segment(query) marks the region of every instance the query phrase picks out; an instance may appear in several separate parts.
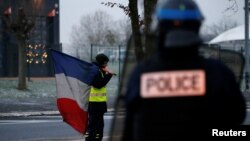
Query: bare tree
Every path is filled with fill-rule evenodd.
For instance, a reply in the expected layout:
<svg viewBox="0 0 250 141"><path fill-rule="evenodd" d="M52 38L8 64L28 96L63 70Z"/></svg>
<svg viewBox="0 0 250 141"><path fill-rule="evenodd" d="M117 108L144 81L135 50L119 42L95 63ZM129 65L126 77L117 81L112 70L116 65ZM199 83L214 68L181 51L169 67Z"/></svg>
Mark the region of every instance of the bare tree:
<svg viewBox="0 0 250 141"><path fill-rule="evenodd" d="M129 0L129 2L128 6L130 11L129 16L131 20L131 24L133 37L133 41L135 45L135 52L136 58L138 61L143 59L144 57L143 47L142 42L142 38L141 34L142 34L140 30L140 16L138 14L138 0Z"/></svg>
<svg viewBox="0 0 250 141"><path fill-rule="evenodd" d="M29 32L31 31L35 24L35 16L37 16L40 11L42 4L42 0L35 0L31 1L23 0L17 0L15 4L17 8L18 9L11 9L12 13L11 14L9 13L4 15L4 20L6 23L8 32L14 37L16 38L18 46L18 65L19 63L18 72L18 89L22 90L26 90L27 89L26 78L26 71L27 73L26 66L27 65L26 58L26 42L29 38Z"/></svg>
<svg viewBox="0 0 250 141"><path fill-rule="evenodd" d="M90 14L82 16L81 20L79 25L77 25L73 26L71 34L71 43L73 48L77 50L81 48L85 50L84 54L85 56L89 56L90 50L86 49L86 45L92 44L105 45L115 45L124 43L121 36L126 32L127 25L125 24L121 25L121 21L117 22L113 20L111 16L104 11L99 10L92 14ZM125 22L127 21L122 21Z"/></svg>
<svg viewBox="0 0 250 141"><path fill-rule="evenodd" d="M158 1L161 2L163 1L159 0L128 0L129 2L128 6L121 4L113 2L101 2L106 6L112 7L116 6L120 8L124 11L124 13L130 17L132 30L133 39L135 47L135 52L137 60L143 59L145 55L147 56L152 50L151 38L148 34L150 30L150 26L152 21L152 12L153 14L155 8ZM206 26L205 25L202 32L202 36L210 39L223 32L238 25L237 21L233 21L222 19L217 25L217 23L212 25ZM238 5L236 0L228 0L228 7L222 12L230 16L238 12ZM143 9L144 16L142 21L141 17L138 12L138 7L141 6ZM144 40L143 41L142 35L146 35ZM140 30L142 25L144 25L143 30ZM141 5L138 5L138 1L139 1ZM143 47L143 46L145 46L145 53Z"/></svg>
<svg viewBox="0 0 250 141"><path fill-rule="evenodd" d="M85 41L89 42L87 43L104 44L112 44L115 42L109 42L112 40L109 38L115 38L115 36L111 34L115 34L114 30L112 27L114 23L114 22L110 15L103 11L97 11L93 14L87 15L82 17L81 20L79 29L80 31L85 33ZM109 35L108 37L105 35ZM111 37L112 36L114 37Z"/></svg>
<svg viewBox="0 0 250 141"><path fill-rule="evenodd" d="M127 42L129 39L132 33L131 27L130 20L129 18L124 18L126 19L121 19L116 22L116 27L114 28L118 29L117 32L119 32L119 37L118 35L119 40L119 44L120 43L124 45L128 43Z"/></svg>
<svg viewBox="0 0 250 141"><path fill-rule="evenodd" d="M125 6L121 4L112 2L105 2L107 3L102 2L104 5L112 7L116 6L120 8L124 11L125 14L129 16L131 21L132 35L135 48L134 47L135 51L136 58L138 61L144 58L145 54L147 55L147 53L151 52L152 48L151 40L147 40L151 37L147 36L148 35L150 27L152 20L152 13L153 13L158 0L144 0L143 2L143 6L144 16L142 19L140 15L139 16L138 7L142 5L138 5L139 2L142 3L142 1L134 0L127 0L129 1L128 6ZM145 40L143 40L143 35L147 35L145 37ZM142 25L144 25L143 29L142 30ZM145 47L145 49L142 48ZM145 50L146 52L143 51Z"/></svg>
<svg viewBox="0 0 250 141"><path fill-rule="evenodd" d="M154 50L153 47L154 49L154 44L152 44L152 42L150 38L151 38L153 37L149 36L150 32L150 28L152 21L152 14L153 14L155 10L155 6L156 6L158 0L144 0L144 16L145 30L144 28L145 36L145 44L146 56L147 56Z"/></svg>
<svg viewBox="0 0 250 141"><path fill-rule="evenodd" d="M226 31L235 27L239 25L238 24L237 21L232 20L228 18L224 18L222 19L216 23L211 25L206 25L202 28L202 32L201 33L204 40L207 41L212 40L210 39L214 38L225 31Z"/></svg>
<svg viewBox="0 0 250 141"><path fill-rule="evenodd" d="M224 9L222 13L230 17L231 16L237 13L239 10L238 4L236 0L228 0L228 7L227 5L226 9Z"/></svg>

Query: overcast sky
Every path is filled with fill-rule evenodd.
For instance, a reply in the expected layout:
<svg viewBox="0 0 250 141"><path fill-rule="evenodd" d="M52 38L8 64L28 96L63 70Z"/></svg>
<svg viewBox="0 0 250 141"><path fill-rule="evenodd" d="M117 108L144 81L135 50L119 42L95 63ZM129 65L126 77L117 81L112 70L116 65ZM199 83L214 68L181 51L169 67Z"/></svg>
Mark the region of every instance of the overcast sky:
<svg viewBox="0 0 250 141"><path fill-rule="evenodd" d="M60 0L60 41L63 43L69 43L69 42L72 26L75 25L79 24L81 16L86 15L92 13L96 12L95 11L100 9L106 11L116 20L117 19L121 19L125 17L125 15L121 9L117 8L112 8L102 5L101 2L111 1L124 4L126 5L128 2L128 0ZM243 10L244 0L196 0L202 12L205 17L205 24L212 25L210 24L218 23L218 21L224 18L229 18L236 21L240 24L244 24L244 12ZM237 3L236 8L234 5L234 8L230 10L225 11L228 7L233 6L235 2Z"/></svg>

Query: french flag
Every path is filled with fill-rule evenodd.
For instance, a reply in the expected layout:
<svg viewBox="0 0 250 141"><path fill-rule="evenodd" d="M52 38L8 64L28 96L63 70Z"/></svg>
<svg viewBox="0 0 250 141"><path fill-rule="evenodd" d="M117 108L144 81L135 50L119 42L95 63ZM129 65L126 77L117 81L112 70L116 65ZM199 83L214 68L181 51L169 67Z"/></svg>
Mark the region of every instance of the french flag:
<svg viewBox="0 0 250 141"><path fill-rule="evenodd" d="M87 125L88 121L88 115L87 111L88 107L88 101L90 88L90 84L94 78L94 76L98 73L99 69L96 65L80 60L76 58L55 50L51 50L51 52L55 73L56 82L57 98L57 106L60 113L64 121L77 131L83 134L86 132Z"/></svg>

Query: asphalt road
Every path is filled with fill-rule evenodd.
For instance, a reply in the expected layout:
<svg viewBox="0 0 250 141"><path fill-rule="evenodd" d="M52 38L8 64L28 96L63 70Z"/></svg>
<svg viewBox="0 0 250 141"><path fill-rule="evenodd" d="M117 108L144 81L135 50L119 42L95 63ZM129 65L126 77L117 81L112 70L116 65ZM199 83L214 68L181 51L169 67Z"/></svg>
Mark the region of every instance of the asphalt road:
<svg viewBox="0 0 250 141"><path fill-rule="evenodd" d="M10 117L2 118L0 121L0 140L3 141L84 141L84 139L81 134L76 131L67 124L66 123L62 121L61 116L33 116L29 117ZM104 141L108 140L110 135L111 124L113 120L113 115L108 113L105 117L104 139ZM246 125L250 125L250 109L248 109L247 115L246 119L244 123ZM118 117L118 119L122 119L122 115L121 117ZM119 127L117 133L119 133L121 128L119 130ZM118 128L120 125L119 123Z"/></svg>
<svg viewBox="0 0 250 141"><path fill-rule="evenodd" d="M62 141L69 140L67 141L74 140L83 140L83 138L81 134L76 131L67 124L63 122L60 116L42 116L38 117L32 117L12 118L8 119L0 120L0 140L3 141L37 141L62 140ZM104 134L105 138L107 138L109 134L111 122L113 117L111 116L105 116L105 125Z"/></svg>

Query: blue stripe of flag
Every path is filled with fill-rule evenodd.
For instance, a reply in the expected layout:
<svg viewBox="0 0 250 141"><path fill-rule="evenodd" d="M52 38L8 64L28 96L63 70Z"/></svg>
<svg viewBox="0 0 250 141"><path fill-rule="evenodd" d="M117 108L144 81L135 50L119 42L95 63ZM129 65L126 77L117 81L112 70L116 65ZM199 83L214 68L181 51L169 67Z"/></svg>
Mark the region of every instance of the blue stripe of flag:
<svg viewBox="0 0 250 141"><path fill-rule="evenodd" d="M64 73L67 76L69 76L77 79L85 83L86 84L90 85L90 84L93 80L95 75L99 72L99 68L95 65L91 63L89 63L74 57L58 51L51 49L51 53L54 67L55 73L56 74Z"/></svg>

